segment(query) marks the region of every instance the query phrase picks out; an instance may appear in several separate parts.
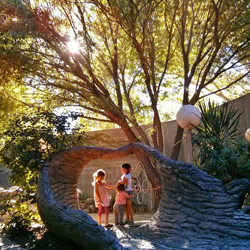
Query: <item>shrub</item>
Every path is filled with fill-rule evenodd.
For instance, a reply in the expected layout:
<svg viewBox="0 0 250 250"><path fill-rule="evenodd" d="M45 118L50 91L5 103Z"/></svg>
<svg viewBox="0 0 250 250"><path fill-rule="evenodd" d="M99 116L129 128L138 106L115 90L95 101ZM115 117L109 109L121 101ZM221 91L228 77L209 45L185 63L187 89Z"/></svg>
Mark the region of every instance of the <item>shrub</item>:
<svg viewBox="0 0 250 250"><path fill-rule="evenodd" d="M225 184L232 180L242 178L250 178L250 144L240 137L239 122L240 114L233 106L229 107L225 104L221 106L215 104L209 101L208 105L203 104L199 104L202 116L200 125L196 127L196 131L193 137L193 143L198 149L196 165L210 174L222 180Z"/></svg>
<svg viewBox="0 0 250 250"><path fill-rule="evenodd" d="M29 229L32 224L39 221L38 213L31 210L31 205L35 207L36 201L36 187L39 171L48 157L53 153L66 148L82 144L86 137L81 127L72 131L67 116L58 116L49 112L39 112L28 115L22 115L14 119L10 125L1 136L3 142L0 151L0 159L2 164L11 170L10 182L17 186L21 187L22 192L17 193L14 201L12 195L2 195L0 203L0 215L8 214L12 217L5 223L4 232L15 234Z"/></svg>

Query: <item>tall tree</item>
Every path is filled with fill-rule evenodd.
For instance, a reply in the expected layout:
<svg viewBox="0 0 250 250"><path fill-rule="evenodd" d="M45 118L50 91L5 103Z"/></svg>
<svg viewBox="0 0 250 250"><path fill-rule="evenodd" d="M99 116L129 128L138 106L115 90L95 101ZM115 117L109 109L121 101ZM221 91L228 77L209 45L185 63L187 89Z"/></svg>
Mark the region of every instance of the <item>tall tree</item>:
<svg viewBox="0 0 250 250"><path fill-rule="evenodd" d="M117 124L124 132L130 142L140 141L162 151L163 147L163 139L161 123L163 117L159 109L162 100L170 97L172 89L177 93L183 92L178 97L182 104L194 104L206 95L217 94L237 83L249 74L248 60L250 55L248 30L250 24L249 1L237 1L214 0L204 1L184 0L180 1L162 0L117 1L113 0L70 1L48 0L32 1L32 5L28 0L10 1L5 0L0 3L4 7L2 13L2 44L11 36L13 43L8 53L17 57L26 59L21 71L25 74L26 85L37 91L44 104L55 107L71 105L80 107L82 112L75 114L86 119ZM137 155L143 161L150 180L154 187L159 186L159 177L157 171L143 155ZM147 117L153 126L150 134L141 126ZM180 144L176 143L171 157L177 159ZM176 142L180 141L183 130L178 128ZM75 41L74 52L70 45ZM9 23L15 23L14 30ZM1 46L1 50L7 50Z"/></svg>
<svg viewBox="0 0 250 250"><path fill-rule="evenodd" d="M195 1L183 0L178 6L178 19L176 19L176 29L182 58L181 62L183 67L181 69L183 77L183 93L182 104L196 104L198 100L215 93L220 93L224 90L229 88L233 85L249 75L249 60L250 52L249 47L250 43L249 32L249 1L232 1L230 2L222 0L216 1ZM172 153L172 158L177 159L180 145L177 142L181 139L183 131L179 126L175 141L175 146ZM195 86L195 91L192 92L192 86ZM209 93L204 92L209 88Z"/></svg>

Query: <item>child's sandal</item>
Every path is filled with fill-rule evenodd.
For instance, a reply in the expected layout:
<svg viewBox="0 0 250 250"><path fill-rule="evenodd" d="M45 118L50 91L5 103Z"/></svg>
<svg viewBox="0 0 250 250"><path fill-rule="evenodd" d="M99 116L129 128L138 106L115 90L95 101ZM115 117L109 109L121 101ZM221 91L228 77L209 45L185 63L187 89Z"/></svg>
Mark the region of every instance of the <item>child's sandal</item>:
<svg viewBox="0 0 250 250"><path fill-rule="evenodd" d="M113 224L108 224L104 226L104 227L108 228L113 226Z"/></svg>

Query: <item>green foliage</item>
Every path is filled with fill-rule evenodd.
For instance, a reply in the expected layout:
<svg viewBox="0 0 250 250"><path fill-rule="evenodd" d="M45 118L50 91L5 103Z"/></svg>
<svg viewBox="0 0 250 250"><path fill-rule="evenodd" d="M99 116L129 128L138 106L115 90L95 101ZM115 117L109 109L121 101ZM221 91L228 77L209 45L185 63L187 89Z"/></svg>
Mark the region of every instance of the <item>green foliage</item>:
<svg viewBox="0 0 250 250"><path fill-rule="evenodd" d="M138 139L149 145L152 135L155 148L162 150L162 139L160 121L165 121L176 114L166 111L167 101L174 101L178 100L178 104L194 104L200 99L213 93L227 99L233 95L232 87L249 75L249 14L248 1L240 1L232 0L230 6L226 0L217 2L205 1L163 1L159 0L121 1L68 1L48 0L26 1L2 0L0 4L0 13L3 21L0 27L2 34L0 38L0 61L0 74L6 77L5 82L19 81L32 88L34 99L52 107L72 105L80 108L79 117L95 122L114 123L122 128L131 141ZM155 132L147 135L140 126L146 124L154 124ZM75 40L79 46L79 51L71 52L67 45L70 40ZM136 131L136 135L131 131L127 131L128 126L133 126ZM193 84L197 86L193 92ZM244 84L245 91L248 84ZM223 94L218 90L223 89Z"/></svg>
<svg viewBox="0 0 250 250"><path fill-rule="evenodd" d="M29 115L23 115L14 120L7 130L1 135L4 142L2 149L0 151L1 162L12 170L11 182L17 185L21 185L27 188L32 181L37 178L38 171L42 166L45 160L53 153L71 146L80 144L85 137L85 134L81 131L76 129L69 135L68 133L70 129L70 124L67 116L57 116L52 113L46 112L39 112ZM26 183L23 183L25 179Z"/></svg>
<svg viewBox="0 0 250 250"><path fill-rule="evenodd" d="M36 223L37 223L41 224L41 220L39 215L38 214L35 209L36 208L35 204L31 204L30 201L28 201L24 202L21 197L22 196L17 193L13 195L2 195L0 198L0 215L2 216L7 214L8 215L8 219L6 220L2 229L2 233L8 234L9 235L14 236L22 234L28 234L32 235L32 227ZM31 209L34 208L33 210Z"/></svg>
<svg viewBox="0 0 250 250"><path fill-rule="evenodd" d="M34 104L48 107L75 106L79 108L79 117L96 123L115 124L123 130L130 142L139 141L163 151L163 137L161 124L174 114L169 109L168 101L178 101L178 105L193 104L211 94L219 95L225 98L232 97L232 87L250 75L249 64L250 52L249 47L250 43L249 36L250 19L248 1L231 0L229 5L227 0L217 1L171 1L151 0L129 1L69 1L47 0L26 1L2 0L0 4L1 23L0 52L4 56L0 58L0 75L6 76L4 89L14 81L22 83L32 91ZM175 139L175 151L171 156L177 159L182 133L180 129ZM73 52L67 45L73 39L79 46L78 50ZM142 125L152 124L154 129L147 133ZM245 91L248 85L244 84Z"/></svg>
<svg viewBox="0 0 250 250"><path fill-rule="evenodd" d="M93 194L90 194L85 192L85 193L80 194L79 199L80 202L84 202L89 198L93 198Z"/></svg>
<svg viewBox="0 0 250 250"><path fill-rule="evenodd" d="M0 159L2 164L12 170L11 172L10 182L22 188L22 191L15 195L15 200L13 200L12 195L6 195L6 192L1 198L0 215L9 214L11 217L10 221L6 223L6 230L10 232L12 227L16 227L17 231L28 227L37 218L37 214L30 210L30 206L34 206L36 199L36 185L39 171L48 157L53 153L66 148L82 144L86 136L81 127L73 129L70 128L69 117L63 115L59 116L49 112L36 112L29 115L25 114L18 117L12 121L6 131L1 134L2 146L0 150ZM12 233L16 233L15 229Z"/></svg>
<svg viewBox="0 0 250 250"><path fill-rule="evenodd" d="M228 162L231 163L230 166L231 167L229 170L231 175L233 179L247 178L250 179L250 143L243 139L238 139L235 144L235 147L232 148L232 152L228 152Z"/></svg>
<svg viewBox="0 0 250 250"><path fill-rule="evenodd" d="M201 124L196 129L193 139L193 144L198 147L197 162L198 166L210 174L220 179L225 183L232 180L240 178L250 178L250 155L249 151L250 147L249 143L240 138L239 123L239 119L241 114L237 114L237 110L232 106L230 107L226 104L219 106L212 102L209 102L208 105L199 103L199 107L202 113Z"/></svg>

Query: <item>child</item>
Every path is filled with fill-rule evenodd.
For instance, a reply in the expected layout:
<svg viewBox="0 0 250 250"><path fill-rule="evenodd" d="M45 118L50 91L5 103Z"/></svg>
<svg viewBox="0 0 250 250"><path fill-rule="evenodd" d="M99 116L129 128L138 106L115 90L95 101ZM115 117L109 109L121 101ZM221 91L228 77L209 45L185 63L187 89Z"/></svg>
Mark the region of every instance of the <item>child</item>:
<svg viewBox="0 0 250 250"><path fill-rule="evenodd" d="M126 198L132 198L132 195L130 195L126 192L124 190L124 184L122 184L118 183L115 190L117 192L115 200L114 209L113 207L114 214L115 224L121 226L126 224L123 221L124 212L124 208L126 204Z"/></svg>
<svg viewBox="0 0 250 250"><path fill-rule="evenodd" d="M114 188L115 186L108 185L105 180L105 173L102 169L98 169L93 175L94 183L93 181L94 189L94 198L96 207L98 207L98 212L97 216L98 220L98 225L101 225L101 216L104 209L105 215L105 227L112 227L113 225L108 223L109 213L110 199L109 201L108 189Z"/></svg>
<svg viewBox="0 0 250 250"><path fill-rule="evenodd" d="M131 180L131 176L130 171L131 173L131 168L130 164L126 163L122 165L121 170L122 174L123 174L120 181L117 183L124 184L125 188L125 191L129 194L127 195L132 195L133 189L132 190ZM134 213L132 207L131 201L131 197L129 198L127 198L126 205L126 219L125 223L127 223L130 225L134 225L134 222L133 217Z"/></svg>

